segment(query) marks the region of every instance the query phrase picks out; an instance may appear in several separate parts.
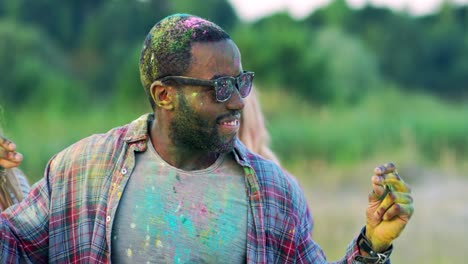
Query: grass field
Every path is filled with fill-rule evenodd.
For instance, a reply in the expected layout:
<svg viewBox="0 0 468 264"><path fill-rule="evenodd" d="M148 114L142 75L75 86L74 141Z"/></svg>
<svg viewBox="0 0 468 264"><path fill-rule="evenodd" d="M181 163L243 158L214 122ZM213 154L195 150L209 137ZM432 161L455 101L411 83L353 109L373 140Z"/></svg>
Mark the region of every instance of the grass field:
<svg viewBox="0 0 468 264"><path fill-rule="evenodd" d="M468 243L468 207L466 203L468 199L468 161L466 150L468 139L468 110L466 104L452 106L430 97L418 95L403 95L396 91L389 91L382 95L375 95L354 108L337 108L330 106L314 107L297 100L287 100L284 94L263 95L265 109L269 117L269 125L275 150L279 153L287 169L297 176L303 188L315 220L314 239L321 245L330 261L340 259L347 245L365 223L365 210L370 189L370 177L375 166L390 161L395 162L403 178L412 186L415 212L405 231L395 243L392 263L444 264L465 263L468 258L466 247ZM280 105L297 111L293 114L280 112L273 107Z"/></svg>
<svg viewBox="0 0 468 264"><path fill-rule="evenodd" d="M395 162L405 180L413 187L415 203L415 214L403 235L396 242L392 263L425 263L434 264L465 263L468 258L468 229L466 225L468 221L468 196L465 191L468 187L468 136L468 104L452 105L430 97L421 95L408 95L392 90L366 98L359 104L349 107L328 105L324 106L315 106L281 92L267 92L262 90L260 94L267 119L267 124L272 137L272 146L281 158L284 167L298 178L303 188L315 219L314 238L323 248L330 260L337 260L343 253L348 243L365 223L364 213L370 188L370 177L374 166L389 161ZM15 141L26 158L22 167L32 183L42 177L42 172L49 158L62 149L76 141L91 134L106 132L111 128L127 123L150 109L146 104L130 104L130 108L123 104L114 106L110 103L72 109L32 107L18 109L6 108L2 122L7 136Z"/></svg>

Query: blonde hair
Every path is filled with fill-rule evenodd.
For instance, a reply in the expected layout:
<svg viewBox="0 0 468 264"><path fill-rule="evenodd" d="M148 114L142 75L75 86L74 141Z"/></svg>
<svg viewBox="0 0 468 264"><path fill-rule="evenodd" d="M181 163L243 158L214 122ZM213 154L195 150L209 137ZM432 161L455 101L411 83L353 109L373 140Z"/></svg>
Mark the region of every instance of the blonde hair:
<svg viewBox="0 0 468 264"><path fill-rule="evenodd" d="M270 137L265 125L265 121L257 95L256 89L252 88L250 95L245 99L245 105L242 116L241 125L239 132L239 138L248 149L255 153L260 155L266 159L271 160L280 166L279 160L273 152L269 147Z"/></svg>

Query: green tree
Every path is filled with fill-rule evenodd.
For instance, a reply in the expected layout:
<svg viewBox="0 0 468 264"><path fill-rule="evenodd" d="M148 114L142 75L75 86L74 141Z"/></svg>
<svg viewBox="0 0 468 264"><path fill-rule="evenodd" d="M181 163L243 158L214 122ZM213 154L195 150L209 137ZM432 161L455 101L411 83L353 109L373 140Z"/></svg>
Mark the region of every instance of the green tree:
<svg viewBox="0 0 468 264"><path fill-rule="evenodd" d="M193 0L189 1L183 0L170 0L171 11L181 13L187 13L199 16L214 22L229 32L233 27L239 20L231 4L226 0Z"/></svg>
<svg viewBox="0 0 468 264"><path fill-rule="evenodd" d="M360 40L345 33L338 29L330 27L320 30L310 45L310 48L305 52L304 67L306 71L304 75L307 84L302 87L302 93L306 95L310 93L315 97L326 103L330 102L342 104L356 103L371 91L377 89L381 86L377 62L374 54L364 47Z"/></svg>
<svg viewBox="0 0 468 264"><path fill-rule="evenodd" d="M121 64L126 63L129 54L133 54L133 50L137 46L141 47L145 38L147 33L156 22L166 16L170 13L170 8L169 1L150 0L146 1L135 1L117 0L115 1L108 1L104 4L92 15L85 22L83 33L80 37L80 48L76 51L73 57L74 65L80 70L80 74L88 83L89 87L93 87L93 93L96 98L109 98L115 91L113 86L121 74L118 70L122 69Z"/></svg>
<svg viewBox="0 0 468 264"><path fill-rule="evenodd" d="M263 19L253 24L242 25L236 28L231 34L242 52L242 61L245 68L256 72L256 80L260 81L273 88L282 87L292 90L303 84L303 62L304 52L307 48L310 41L310 33L300 24L285 13L281 13Z"/></svg>
<svg viewBox="0 0 468 264"><path fill-rule="evenodd" d="M424 39L423 56L421 57L420 72L416 79L418 85L423 88L440 95L451 98L456 98L462 95L468 95L466 88L468 84L468 77L466 73L468 69L468 44L466 36L467 31L466 26L467 19L462 15L466 13L467 7L464 7L465 11L461 11L457 13L458 8L446 3L440 12L426 18L422 21L425 29L423 33Z"/></svg>
<svg viewBox="0 0 468 264"><path fill-rule="evenodd" d="M66 49L75 47L77 43L76 41L81 33L84 22L90 14L91 14L101 5L107 1L101 0L70 0L66 1L48 0L17 0L13 1L2 1L7 16L15 19L19 22L34 25L50 36L60 46Z"/></svg>
<svg viewBox="0 0 468 264"><path fill-rule="evenodd" d="M242 51L244 67L256 71L256 80L272 88L280 87L297 93L309 100L320 103L338 102L343 103L352 103L357 101L371 89L377 86L380 78L377 66L377 61L373 54L366 49L358 39L333 27L326 27L322 29L312 29L305 26L305 22L300 23L292 19L287 14L278 14L265 18L256 23L238 27L234 32L235 39Z"/></svg>
<svg viewBox="0 0 468 264"><path fill-rule="evenodd" d="M415 17L403 12L398 13L382 8L368 7L352 12L352 16L348 17L342 25L343 30L361 39L365 46L377 55L379 68L384 78L398 84L408 90L416 89L426 91L449 98L459 98L467 95L466 88L468 81L466 73L468 66L467 60L468 50L466 33L468 6L457 7L447 1L439 12L421 17ZM308 21L315 21L311 17Z"/></svg>
<svg viewBox="0 0 468 264"><path fill-rule="evenodd" d="M349 22L354 16L354 12L347 4L345 0L334 0L328 5L317 10L304 19L304 23L309 26L313 28L319 29L319 28L331 26L340 28L346 26Z"/></svg>
<svg viewBox="0 0 468 264"><path fill-rule="evenodd" d="M64 106L69 98L73 98L75 103L79 102L83 95L83 91L79 85L77 80L72 79L67 70L68 68L67 61L60 50L54 46L52 42L48 40L46 35L36 28L21 25L11 21L0 21L0 70L2 73L2 78L0 78L0 94L1 104L20 107L26 104L31 104L43 106L58 107ZM56 105L59 101L61 105Z"/></svg>

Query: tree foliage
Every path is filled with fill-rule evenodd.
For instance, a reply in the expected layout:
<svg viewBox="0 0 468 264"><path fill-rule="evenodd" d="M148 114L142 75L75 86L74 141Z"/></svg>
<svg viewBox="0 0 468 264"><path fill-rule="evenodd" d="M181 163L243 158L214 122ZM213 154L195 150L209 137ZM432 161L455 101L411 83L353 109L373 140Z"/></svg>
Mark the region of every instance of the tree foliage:
<svg viewBox="0 0 468 264"><path fill-rule="evenodd" d="M41 31L36 28L15 23L15 22L5 20L0 22L0 71L3 73L0 79L0 95L1 103L12 105L32 104L36 106L55 106L58 102L63 107L70 98L74 98L76 103L83 102L84 94L82 89L73 78L70 74L69 68L64 55Z"/></svg>
<svg viewBox="0 0 468 264"><path fill-rule="evenodd" d="M1 102L7 101L19 105L28 103L33 98L49 98L51 94L56 95L79 92L79 97L88 102L108 100L121 96L122 91L130 92L139 89L123 88L124 85L139 85L136 63L130 63L137 55L147 32L160 18L175 12L191 13L210 19L226 28L241 49L244 68L255 71L258 85L271 89L286 89L316 103L352 103L357 101L369 91L380 88L382 82L389 82L405 90L421 90L451 99L467 97L468 74L468 40L467 35L468 7L445 4L440 12L422 17L414 17L404 13L396 13L386 9L367 6L357 10L350 9L344 0L336 0L329 5L312 13L303 20L295 20L285 13L278 13L251 23L245 23L239 20L228 1L204 0L185 1L179 0L115 0L111 1L95 0L18 0L14 1L0 1L0 49L2 77Z"/></svg>

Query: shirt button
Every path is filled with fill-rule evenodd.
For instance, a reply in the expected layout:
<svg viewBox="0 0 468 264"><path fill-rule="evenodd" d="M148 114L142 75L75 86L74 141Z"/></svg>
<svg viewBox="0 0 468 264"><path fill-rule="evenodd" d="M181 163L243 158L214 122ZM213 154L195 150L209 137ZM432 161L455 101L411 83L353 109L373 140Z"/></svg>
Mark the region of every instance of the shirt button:
<svg viewBox="0 0 468 264"><path fill-rule="evenodd" d="M127 169L125 167L121 169L121 173L125 175L126 173L127 175Z"/></svg>
<svg viewBox="0 0 468 264"><path fill-rule="evenodd" d="M110 222L111 218L110 216L107 216L106 219L107 222Z"/></svg>

